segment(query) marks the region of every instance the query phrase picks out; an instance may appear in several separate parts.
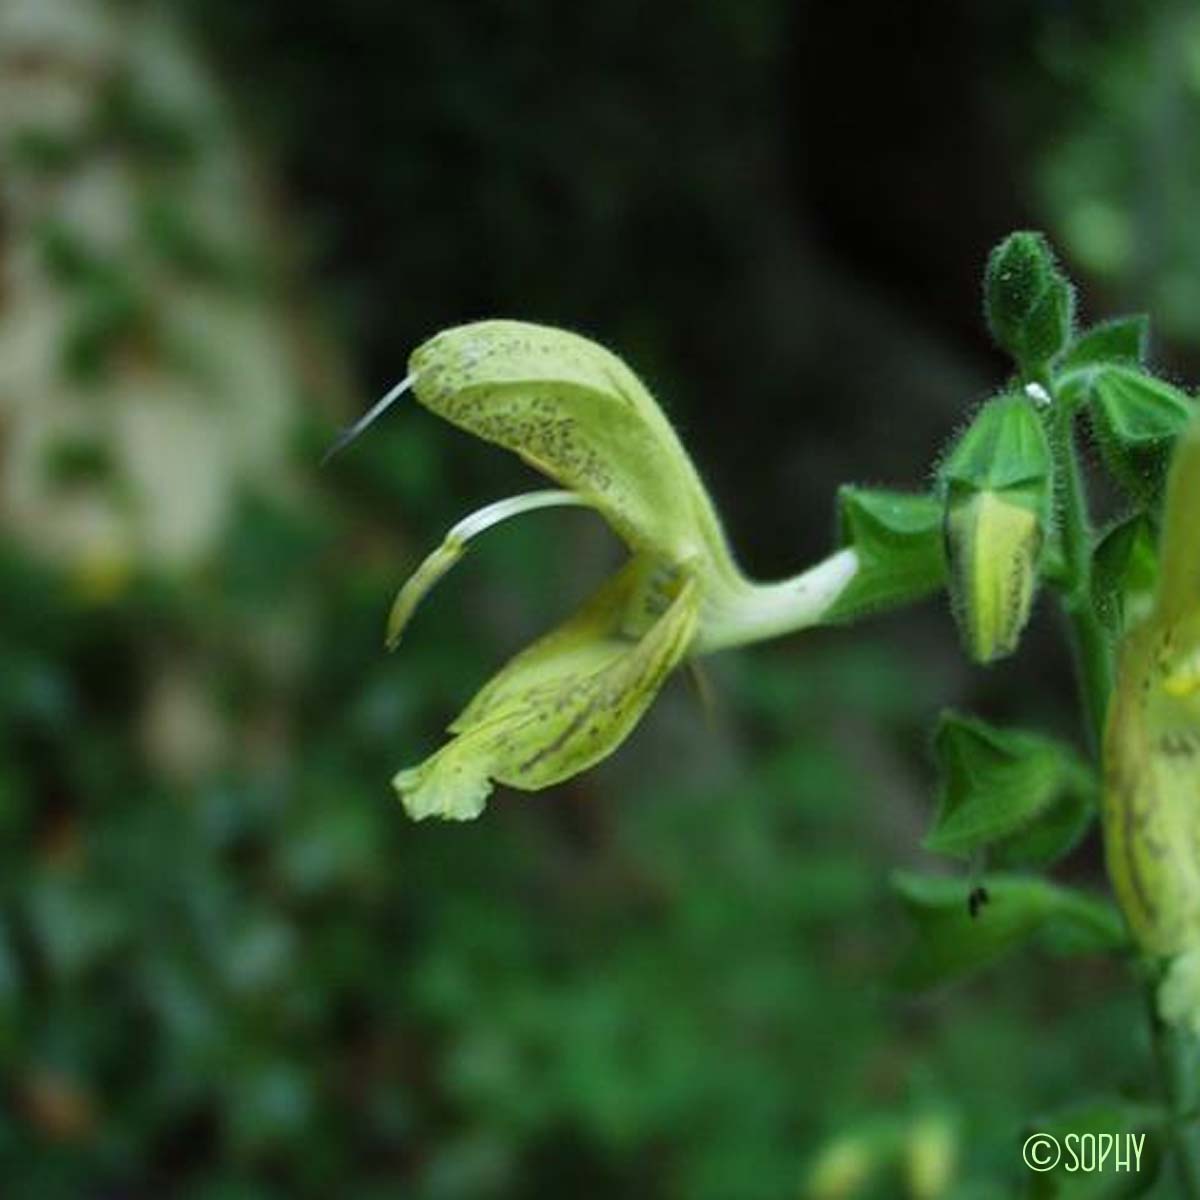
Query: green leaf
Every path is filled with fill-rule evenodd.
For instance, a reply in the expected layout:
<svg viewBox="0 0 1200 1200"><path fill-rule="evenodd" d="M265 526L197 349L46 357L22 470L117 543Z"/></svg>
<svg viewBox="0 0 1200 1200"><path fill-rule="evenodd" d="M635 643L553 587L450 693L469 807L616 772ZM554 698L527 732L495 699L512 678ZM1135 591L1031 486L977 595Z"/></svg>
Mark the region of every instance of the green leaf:
<svg viewBox="0 0 1200 1200"><path fill-rule="evenodd" d="M943 713L933 741L942 779L938 818L923 844L931 851L965 857L986 846L993 849L993 861L1002 865L1046 864L1058 858L1076 843L1094 815L1095 780L1091 769L1072 749L1044 736L1016 730L1000 730L972 718L951 712Z"/></svg>
<svg viewBox="0 0 1200 1200"><path fill-rule="evenodd" d="M858 555L860 568L825 620L850 620L868 612L892 607L927 596L945 584L946 574L941 501L932 495L844 486L838 492L839 543L853 547Z"/></svg>
<svg viewBox="0 0 1200 1200"><path fill-rule="evenodd" d="M1129 366L1109 365L1095 374L1091 391L1091 411L1094 428L1107 466L1114 476L1135 497L1142 502L1155 503L1160 493L1171 449L1176 439L1189 422L1195 410L1194 404L1184 393L1165 382Z"/></svg>
<svg viewBox="0 0 1200 1200"><path fill-rule="evenodd" d="M1144 313L1111 320L1092 327L1078 336L1067 350L1058 365L1058 371L1063 372L1112 363L1144 364L1147 352L1149 335L1149 319Z"/></svg>
<svg viewBox="0 0 1200 1200"><path fill-rule="evenodd" d="M1148 514L1139 512L1116 524L1103 537L1094 551L1091 577L1093 605L1110 633L1118 634L1149 613L1158 576L1157 534Z"/></svg>
<svg viewBox="0 0 1200 1200"><path fill-rule="evenodd" d="M1059 949L1071 952L1101 952L1125 948L1126 938L1123 921L1111 904L1037 878L1017 875L987 875L976 880L959 877L925 876L899 871L892 881L916 927L916 936L895 970L895 980L900 987L918 989L981 970L1042 933L1059 937ZM968 900L980 888L986 897L973 914Z"/></svg>
<svg viewBox="0 0 1200 1200"><path fill-rule="evenodd" d="M1019 1134L1023 1148L1036 1135L1045 1135L1040 1151L1047 1166L1057 1154L1058 1164L1047 1170L1029 1172L1027 1200L1128 1200L1146 1194L1158 1180L1164 1154L1165 1115L1158 1106L1137 1103L1113 1097L1090 1100L1053 1114L1035 1117ZM1104 1166L1099 1165L1100 1154L1105 1156Z"/></svg>

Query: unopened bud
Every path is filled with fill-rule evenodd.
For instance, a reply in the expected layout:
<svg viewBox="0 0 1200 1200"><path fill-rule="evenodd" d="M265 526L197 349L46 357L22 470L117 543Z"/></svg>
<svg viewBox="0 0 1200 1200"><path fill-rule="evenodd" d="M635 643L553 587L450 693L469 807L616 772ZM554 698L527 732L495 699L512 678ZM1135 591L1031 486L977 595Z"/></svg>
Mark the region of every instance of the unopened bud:
<svg viewBox="0 0 1200 1200"><path fill-rule="evenodd" d="M1072 331L1074 302L1071 285L1056 265L1045 236L1035 232L1017 232L1007 238L995 248L989 258L985 278L985 315L993 337L999 346L1010 353L1025 372L1032 372L1043 366L1067 345Z"/></svg>
<svg viewBox="0 0 1200 1200"><path fill-rule="evenodd" d="M1016 647L1031 610L1052 509L1053 491L1052 456L1042 423L1025 395L1011 394L992 400L983 408L944 463L941 473L945 494L945 532L955 613L969 655L984 664L1010 654Z"/></svg>

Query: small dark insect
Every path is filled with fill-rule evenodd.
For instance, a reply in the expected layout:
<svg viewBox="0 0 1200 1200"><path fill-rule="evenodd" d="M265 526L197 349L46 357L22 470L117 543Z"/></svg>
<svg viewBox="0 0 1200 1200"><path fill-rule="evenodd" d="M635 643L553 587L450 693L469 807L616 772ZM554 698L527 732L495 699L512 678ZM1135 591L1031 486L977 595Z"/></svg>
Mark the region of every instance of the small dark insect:
<svg viewBox="0 0 1200 1200"><path fill-rule="evenodd" d="M982 886L976 886L970 892L967 899L967 906L970 917L976 920L982 907L988 903L990 899L987 889Z"/></svg>

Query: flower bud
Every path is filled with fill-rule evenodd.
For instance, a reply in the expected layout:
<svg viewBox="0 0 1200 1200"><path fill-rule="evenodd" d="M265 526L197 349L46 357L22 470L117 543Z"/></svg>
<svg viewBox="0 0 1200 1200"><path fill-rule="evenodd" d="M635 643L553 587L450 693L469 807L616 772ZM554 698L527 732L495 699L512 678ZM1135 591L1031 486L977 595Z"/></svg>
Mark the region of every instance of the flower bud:
<svg viewBox="0 0 1200 1200"><path fill-rule="evenodd" d="M1074 296L1070 283L1058 269L1044 235L1033 232L1017 232L1007 238L995 248L989 258L985 276L985 314L991 333L999 346L1010 353L1026 373L1036 372L1062 350L1070 340L1073 321Z"/></svg>
<svg viewBox="0 0 1200 1200"><path fill-rule="evenodd" d="M977 662L989 663L1013 652L1031 611L1042 553L1051 519L1053 495L1052 455L1042 423L1025 395L1012 394L993 399L983 408L944 463L940 473L945 497L945 535L955 613L968 654Z"/></svg>

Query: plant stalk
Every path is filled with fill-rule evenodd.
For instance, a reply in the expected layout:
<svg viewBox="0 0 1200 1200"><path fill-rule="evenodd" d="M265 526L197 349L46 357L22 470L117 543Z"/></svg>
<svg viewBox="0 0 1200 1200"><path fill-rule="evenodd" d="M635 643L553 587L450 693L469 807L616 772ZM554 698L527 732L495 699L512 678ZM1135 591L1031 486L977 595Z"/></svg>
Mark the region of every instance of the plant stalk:
<svg viewBox="0 0 1200 1200"><path fill-rule="evenodd" d="M1057 503L1064 572L1060 587L1062 608L1070 627L1077 675L1086 717L1090 747L1095 757L1099 755L1113 678L1112 655L1109 637L1096 612L1092 594L1092 557L1093 539L1084 486L1074 442L1074 407L1061 403L1048 382L1042 382L1052 400L1048 418L1048 432L1056 469Z"/></svg>
<svg viewBox="0 0 1200 1200"><path fill-rule="evenodd" d="M1200 1042L1190 1030L1167 1025L1158 1014L1156 1000L1157 986L1147 988L1148 1017L1155 1056L1169 1113L1168 1132L1184 1200L1200 1200L1200 1127L1197 1123L1197 1112L1200 1105Z"/></svg>

